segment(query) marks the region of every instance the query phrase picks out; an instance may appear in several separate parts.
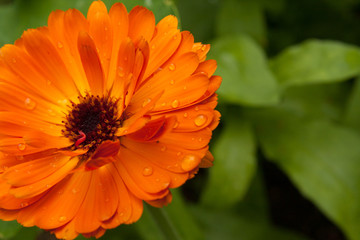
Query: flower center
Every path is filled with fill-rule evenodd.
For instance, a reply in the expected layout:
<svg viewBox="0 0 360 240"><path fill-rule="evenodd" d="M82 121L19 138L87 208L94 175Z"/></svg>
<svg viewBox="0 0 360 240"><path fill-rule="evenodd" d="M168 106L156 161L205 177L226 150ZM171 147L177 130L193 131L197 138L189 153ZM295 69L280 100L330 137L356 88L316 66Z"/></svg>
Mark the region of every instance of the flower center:
<svg viewBox="0 0 360 240"><path fill-rule="evenodd" d="M80 148L88 150L88 154L94 152L99 144L106 140L116 140L115 133L121 124L121 120L118 116L117 104L117 100L112 99L109 97L102 97L86 94L86 96L78 96L79 102L78 104L71 102L70 110L66 117L66 121L63 121L65 127L62 131L62 134L67 137L74 143L71 148L73 150Z"/></svg>

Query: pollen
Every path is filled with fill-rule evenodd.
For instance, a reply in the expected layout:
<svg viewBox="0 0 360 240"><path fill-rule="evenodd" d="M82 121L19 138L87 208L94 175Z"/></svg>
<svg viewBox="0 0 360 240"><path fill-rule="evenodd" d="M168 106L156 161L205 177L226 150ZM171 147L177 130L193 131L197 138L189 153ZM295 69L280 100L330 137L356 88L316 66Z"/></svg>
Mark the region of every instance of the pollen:
<svg viewBox="0 0 360 240"><path fill-rule="evenodd" d="M116 140L116 132L121 124L121 119L117 117L118 115L117 104L117 100L107 96L96 96L88 94L84 96L78 96L79 103L71 102L70 109L63 122L64 126L62 133L65 137L69 138L73 143L71 150L80 149L78 148L88 150L88 155L95 151L98 145L107 140Z"/></svg>

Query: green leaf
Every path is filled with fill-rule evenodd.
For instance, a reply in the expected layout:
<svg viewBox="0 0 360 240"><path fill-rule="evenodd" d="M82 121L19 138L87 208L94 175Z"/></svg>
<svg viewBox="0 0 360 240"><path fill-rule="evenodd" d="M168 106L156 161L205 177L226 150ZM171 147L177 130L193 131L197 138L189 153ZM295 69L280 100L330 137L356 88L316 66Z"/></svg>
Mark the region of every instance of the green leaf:
<svg viewBox="0 0 360 240"><path fill-rule="evenodd" d="M227 211L196 207L192 209L196 215L202 223L205 229L206 236L205 239L208 240L219 240L217 239L236 240L240 239L243 240L258 240L263 239L290 240L304 240L306 239L292 232L271 226L270 224L263 222L256 221L240 216L232 211L228 210Z"/></svg>
<svg viewBox="0 0 360 240"><path fill-rule="evenodd" d="M350 95L348 103L346 107L346 109L344 117L344 122L349 126L355 129L359 132L360 132L360 82L360 78L358 78L355 82L354 86Z"/></svg>
<svg viewBox="0 0 360 240"><path fill-rule="evenodd" d="M204 239L204 235L193 215L188 208L188 206L185 201L184 201L180 191L177 189L172 189L173 200L168 206L164 207L170 218L180 235L182 239L191 240L195 240Z"/></svg>
<svg viewBox="0 0 360 240"><path fill-rule="evenodd" d="M333 82L346 80L359 74L360 72L360 48L347 44L334 41L308 40L301 44L286 49L271 61L271 68L283 86L300 85L318 83Z"/></svg>
<svg viewBox="0 0 360 240"><path fill-rule="evenodd" d="M16 235L21 228L21 225L19 224L15 221L1 221L0 219L0 239L8 239Z"/></svg>
<svg viewBox="0 0 360 240"><path fill-rule="evenodd" d="M217 36L229 35L240 34L248 34L259 42L263 45L266 43L266 37L265 22L262 4L260 0L227 0L223 2L217 17L216 26L216 32Z"/></svg>
<svg viewBox="0 0 360 240"><path fill-rule="evenodd" d="M209 58L217 59L218 65L217 74L223 77L222 84L218 91L218 93L224 101L231 103L250 106L266 106L276 104L279 100L279 93L277 83L268 66L266 57L263 51L251 38L244 35L237 36L231 36L217 39L213 44L209 54Z"/></svg>
<svg viewBox="0 0 360 240"><path fill-rule="evenodd" d="M298 116L307 117L329 119L339 121L342 119L345 105L346 105L346 101L349 94L349 88L348 84L341 82L342 83L322 84L308 85L296 86L288 88L283 94L282 102L279 105L279 107L286 109L298 115Z"/></svg>
<svg viewBox="0 0 360 240"><path fill-rule="evenodd" d="M218 8L219 4L219 0L211 0L213 1L205 0L177 0L176 4L182 17L182 21L181 19L183 29L189 31L193 34L196 41L208 42L212 37L214 33L214 28L216 20L214 16L216 15Z"/></svg>
<svg viewBox="0 0 360 240"><path fill-rule="evenodd" d="M255 142L251 125L243 119L241 115L237 114L227 115L227 117L223 121L224 129L223 129L212 150L215 158L214 166L209 171L209 181L205 189L201 199L204 204L208 206L225 207L230 206L240 201L247 191L256 169Z"/></svg>
<svg viewBox="0 0 360 240"><path fill-rule="evenodd" d="M10 238L12 240L21 240L28 239L30 240L37 239L37 237L42 230L41 230L37 227L21 227L21 229L17 232L15 236Z"/></svg>
<svg viewBox="0 0 360 240"><path fill-rule="evenodd" d="M360 230L358 226L360 219L360 190L359 186L360 182L360 136L347 128L339 126L324 120L308 120L294 116L290 112L275 110L267 110L261 114L257 115L257 132L261 145L266 156L277 164L292 180L301 192L315 204L331 219L341 227L350 239L360 239Z"/></svg>

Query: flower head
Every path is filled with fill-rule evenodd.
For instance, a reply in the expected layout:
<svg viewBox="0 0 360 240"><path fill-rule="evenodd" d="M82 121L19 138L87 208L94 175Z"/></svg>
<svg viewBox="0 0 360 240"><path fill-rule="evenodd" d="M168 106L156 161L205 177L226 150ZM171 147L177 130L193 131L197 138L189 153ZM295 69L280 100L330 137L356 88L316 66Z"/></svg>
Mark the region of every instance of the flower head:
<svg viewBox="0 0 360 240"><path fill-rule="evenodd" d="M145 8L137 6L128 13L124 5L119 3L112 6L109 13L102 1L94 1L90 7L86 19L78 10L56 11L50 14L47 27L26 30L14 45L5 45L0 50L0 218L4 220L16 220L24 226L36 226L54 232L58 238L74 239L78 234L100 237L107 229L137 221L141 215L143 201L159 208L171 201L170 189L180 186L197 172L198 168L212 166L212 157L208 150L208 145L213 129L217 126L220 115L215 109L218 100L215 93L222 79L213 75L217 65L214 60L205 60L210 46L194 42L193 36L188 32L178 30L176 17L169 15L156 24L153 13Z"/></svg>

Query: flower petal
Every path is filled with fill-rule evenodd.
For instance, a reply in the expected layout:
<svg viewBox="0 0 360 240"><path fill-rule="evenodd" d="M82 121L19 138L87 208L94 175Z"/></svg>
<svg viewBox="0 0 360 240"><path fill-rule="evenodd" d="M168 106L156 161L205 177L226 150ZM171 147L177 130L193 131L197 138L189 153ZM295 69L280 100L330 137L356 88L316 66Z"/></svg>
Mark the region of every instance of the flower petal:
<svg viewBox="0 0 360 240"><path fill-rule="evenodd" d="M78 48L82 63L85 73L89 83L92 94L97 95L102 95L104 92L104 83L105 85L104 72L96 48L95 44L93 40L88 33L83 31L79 33L78 38Z"/></svg>

